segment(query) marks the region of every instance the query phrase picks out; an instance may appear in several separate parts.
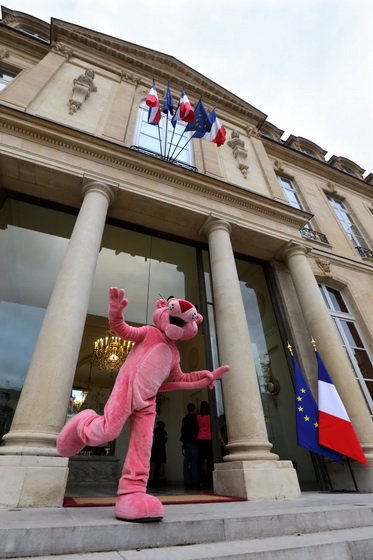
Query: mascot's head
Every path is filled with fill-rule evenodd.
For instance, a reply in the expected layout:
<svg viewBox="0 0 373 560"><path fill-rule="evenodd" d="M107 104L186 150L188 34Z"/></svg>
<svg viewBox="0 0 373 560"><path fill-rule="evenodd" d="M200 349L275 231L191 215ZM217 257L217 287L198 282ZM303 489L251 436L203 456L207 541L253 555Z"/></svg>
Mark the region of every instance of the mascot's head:
<svg viewBox="0 0 373 560"><path fill-rule="evenodd" d="M158 329L165 333L168 338L174 341L179 340L185 340L193 338L198 333L198 325L203 319L193 304L187 301L170 297L167 301L163 299L157 300L157 310L153 313L153 319L154 323Z"/></svg>

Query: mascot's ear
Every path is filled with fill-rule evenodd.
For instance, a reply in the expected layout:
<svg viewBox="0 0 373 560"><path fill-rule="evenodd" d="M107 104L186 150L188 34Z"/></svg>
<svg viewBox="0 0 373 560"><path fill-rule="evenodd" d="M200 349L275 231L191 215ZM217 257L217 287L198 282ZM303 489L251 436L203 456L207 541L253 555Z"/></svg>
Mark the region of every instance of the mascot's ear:
<svg viewBox="0 0 373 560"><path fill-rule="evenodd" d="M157 308L163 308L168 306L167 301L163 299L158 299L160 300L157 300L156 304Z"/></svg>

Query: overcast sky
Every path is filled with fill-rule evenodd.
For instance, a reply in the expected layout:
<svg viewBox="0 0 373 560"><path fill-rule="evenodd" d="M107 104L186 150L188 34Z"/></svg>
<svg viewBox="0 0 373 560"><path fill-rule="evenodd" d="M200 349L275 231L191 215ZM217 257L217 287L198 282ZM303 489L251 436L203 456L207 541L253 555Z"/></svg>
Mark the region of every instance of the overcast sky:
<svg viewBox="0 0 373 560"><path fill-rule="evenodd" d="M365 176L373 170L373 0L121 0L5 0L2 5L8 8L28 13L48 22L53 18L60 19L171 55L214 81L268 115L268 120L284 131L283 140L291 134L308 138L327 151L326 160L333 155L349 158L366 170ZM178 98L179 92L173 92L174 97Z"/></svg>

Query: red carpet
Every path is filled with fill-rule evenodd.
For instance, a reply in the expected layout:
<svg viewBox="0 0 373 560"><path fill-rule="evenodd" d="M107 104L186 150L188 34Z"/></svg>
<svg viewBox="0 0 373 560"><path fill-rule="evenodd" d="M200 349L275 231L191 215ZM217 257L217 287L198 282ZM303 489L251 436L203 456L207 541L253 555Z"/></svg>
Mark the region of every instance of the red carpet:
<svg viewBox="0 0 373 560"><path fill-rule="evenodd" d="M246 501L245 498L227 496L223 496L211 494L189 494L184 495L180 494L181 495L159 495L155 496L165 505L180 504L217 503L239 501ZM64 497L64 507L109 507L115 505L116 497Z"/></svg>

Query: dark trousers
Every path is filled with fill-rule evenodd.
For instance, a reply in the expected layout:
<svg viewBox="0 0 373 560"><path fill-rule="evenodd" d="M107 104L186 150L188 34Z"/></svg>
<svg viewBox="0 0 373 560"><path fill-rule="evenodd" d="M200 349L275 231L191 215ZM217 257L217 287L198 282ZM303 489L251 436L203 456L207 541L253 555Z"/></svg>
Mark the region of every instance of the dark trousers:
<svg viewBox="0 0 373 560"><path fill-rule="evenodd" d="M198 473L198 452L197 441L192 441L183 445L184 457L183 470L184 484L187 489L193 487L197 488L199 484Z"/></svg>
<svg viewBox="0 0 373 560"><path fill-rule="evenodd" d="M212 450L212 440L204 440L200 439L198 442L198 455L199 475L200 483L204 488L208 488L212 486L213 459Z"/></svg>

